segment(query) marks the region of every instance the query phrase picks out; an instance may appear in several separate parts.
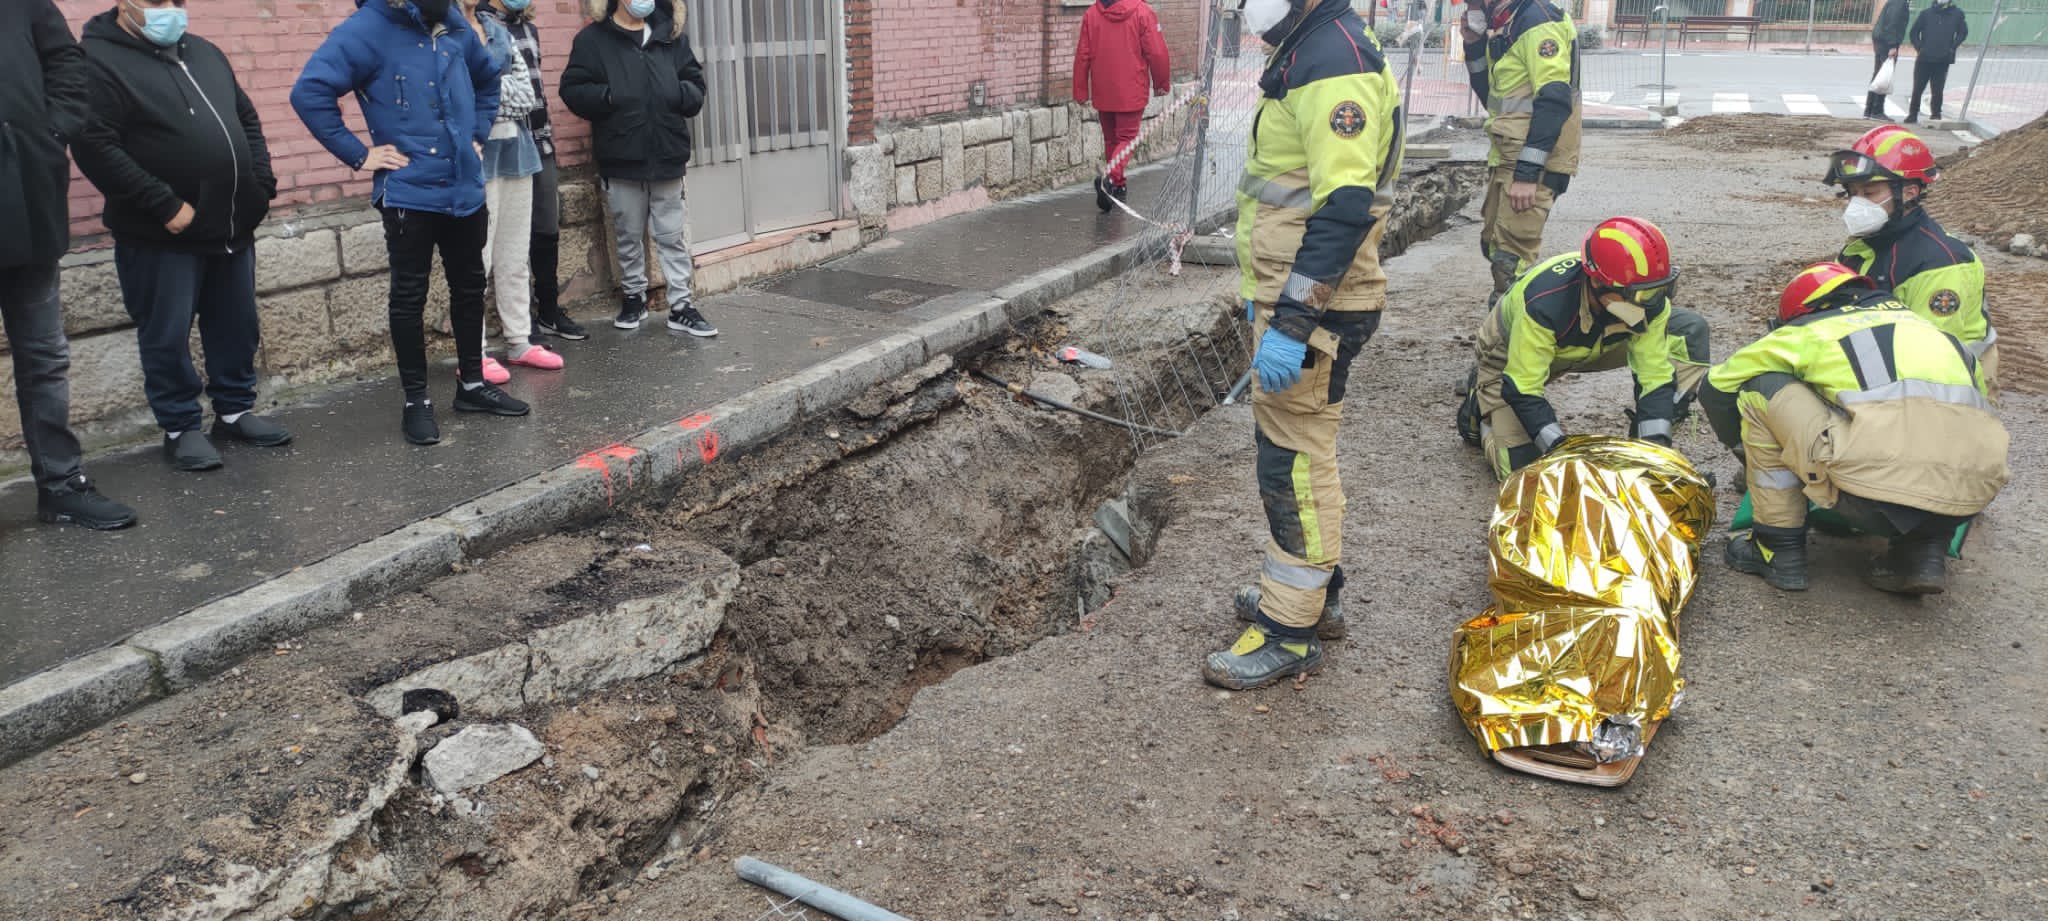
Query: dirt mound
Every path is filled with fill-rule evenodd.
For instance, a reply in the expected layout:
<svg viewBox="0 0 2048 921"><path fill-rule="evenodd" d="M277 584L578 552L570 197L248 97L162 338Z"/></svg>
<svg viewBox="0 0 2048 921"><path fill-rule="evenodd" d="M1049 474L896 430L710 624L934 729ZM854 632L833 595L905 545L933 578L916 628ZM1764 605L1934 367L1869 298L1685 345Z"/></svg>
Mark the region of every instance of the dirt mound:
<svg viewBox="0 0 2048 921"><path fill-rule="evenodd" d="M1941 162L1943 173L1928 201L1928 209L1949 229L1975 234L2004 249L2017 233L2031 234L2039 241L2048 241L2048 115L2016 130L2006 133L1982 145L1950 156Z"/></svg>
<svg viewBox="0 0 2048 921"><path fill-rule="evenodd" d="M2021 272L1995 271L1987 275L1986 298L2000 337L1998 378L2001 389L2037 393L2048 392L2048 316L2043 316L2040 306L2048 303L2048 271Z"/></svg>
<svg viewBox="0 0 2048 921"><path fill-rule="evenodd" d="M1691 119L1664 131L1664 136L1691 147L1713 152L1742 152L1763 149L1780 149L1823 152L1849 146L1862 132L1862 123L1828 117L1761 114L1715 115Z"/></svg>

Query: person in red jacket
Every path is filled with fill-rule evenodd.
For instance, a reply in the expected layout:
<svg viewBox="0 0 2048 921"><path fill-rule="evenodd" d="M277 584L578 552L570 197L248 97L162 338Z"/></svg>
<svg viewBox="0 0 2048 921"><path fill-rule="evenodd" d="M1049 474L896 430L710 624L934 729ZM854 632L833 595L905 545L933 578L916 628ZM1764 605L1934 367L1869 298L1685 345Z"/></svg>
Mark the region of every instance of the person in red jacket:
<svg viewBox="0 0 2048 921"><path fill-rule="evenodd" d="M1119 150L1137 140L1149 94L1164 96L1171 86L1169 55L1155 14L1145 0L1099 0L1085 12L1074 60L1074 99L1081 104L1092 103L1097 111L1105 143L1106 175L1094 182L1098 207L1105 212L1113 208L1111 197L1126 198L1125 167L1128 157L1118 158Z"/></svg>

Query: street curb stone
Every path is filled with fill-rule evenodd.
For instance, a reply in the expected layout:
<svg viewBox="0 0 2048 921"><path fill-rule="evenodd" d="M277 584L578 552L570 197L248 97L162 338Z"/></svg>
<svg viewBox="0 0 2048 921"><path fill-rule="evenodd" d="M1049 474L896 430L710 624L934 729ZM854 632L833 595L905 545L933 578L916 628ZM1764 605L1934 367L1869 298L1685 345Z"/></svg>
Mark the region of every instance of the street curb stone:
<svg viewBox="0 0 2048 921"><path fill-rule="evenodd" d="M10 763L156 697L150 658L124 645L97 651L0 689L0 764Z"/></svg>
<svg viewBox="0 0 2048 921"><path fill-rule="evenodd" d="M429 519L346 549L330 557L206 605L130 637L127 644L156 657L156 677L167 692L176 693L222 671L263 646L345 617L350 611L443 574L463 555L457 532L440 520Z"/></svg>

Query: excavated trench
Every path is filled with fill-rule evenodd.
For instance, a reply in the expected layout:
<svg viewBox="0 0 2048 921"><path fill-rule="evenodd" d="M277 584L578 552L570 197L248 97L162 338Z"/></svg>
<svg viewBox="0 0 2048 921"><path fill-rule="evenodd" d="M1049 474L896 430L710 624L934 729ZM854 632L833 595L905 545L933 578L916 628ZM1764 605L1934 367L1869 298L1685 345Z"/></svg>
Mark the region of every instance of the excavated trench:
<svg viewBox="0 0 2048 921"><path fill-rule="evenodd" d="M301 784L264 796L241 791L271 769L222 768L223 813L180 855L142 873L126 893L84 917L410 921L562 918L634 896L634 884L715 852L724 812L743 807L768 783L802 783L801 769L775 770L808 745L859 745L901 721L917 693L963 669L1070 629L1113 594L1117 576L1145 563L1166 511L1161 499L1126 484L1139 444L1125 429L1023 400L977 376L979 371L1112 417L1129 409L1116 375L1168 378L1193 397L1155 408L1147 424L1179 430L1216 403L1246 366L1241 313L1226 297L1232 269L1192 265L1180 278L1152 277L1074 294L981 355L941 359L786 434L759 452L715 465L663 501L620 510L599 525L517 546L366 614L379 631L307 639L324 660L361 660L337 680L332 723L352 718L363 742L335 747L332 784ZM476 789L438 794L419 756L466 727L492 722L523 725L546 747L542 760ZM1114 372L1069 369L1046 357L1068 341L1105 349L1085 332L1136 297L1163 306L1176 332L1125 349ZM1447 165L1415 171L1387 238L1402 249L1446 224L1479 185L1476 167ZM463 712L441 725L388 737L405 689L445 689ZM213 691L255 707L281 662L240 668ZM648 636L693 633L688 655L648 651ZM630 631L606 625L623 610L638 618ZM192 720L217 707L195 696Z"/></svg>

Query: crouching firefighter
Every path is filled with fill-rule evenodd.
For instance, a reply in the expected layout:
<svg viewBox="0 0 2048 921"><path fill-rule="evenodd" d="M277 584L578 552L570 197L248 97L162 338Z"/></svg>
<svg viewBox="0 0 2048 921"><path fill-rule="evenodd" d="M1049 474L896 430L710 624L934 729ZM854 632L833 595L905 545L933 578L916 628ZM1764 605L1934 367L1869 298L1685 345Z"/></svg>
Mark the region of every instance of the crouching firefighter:
<svg viewBox="0 0 2048 921"><path fill-rule="evenodd" d="M1556 256L1524 274L1493 307L1476 336L1474 385L1457 414L1458 431L1468 444L1481 445L1497 477L1502 479L1556 447L1567 434L1546 394L1547 384L1568 373L1631 369L1637 398L1630 435L1670 447L1674 422L1690 404L1710 361L1710 327L1701 314L1673 306L1672 295L1678 276L1664 234L1647 220L1619 216L1598 224L1587 236L1581 250Z"/></svg>
<svg viewBox="0 0 2048 921"><path fill-rule="evenodd" d="M1774 330L1712 369L1700 400L1719 439L1742 458L1755 524L1751 534L1732 537L1725 552L1728 565L1786 591L1807 589L1806 523L1809 503L1833 510L1859 530L1892 538L1888 550L1872 562L1864 577L1871 586L1888 592L1919 595L1944 591L1947 548L1956 530L1987 506L2008 479L2006 431L1992 410L1978 359L1962 342L1933 325L1871 279L1837 263L1822 263L1800 273L1783 292Z"/></svg>
<svg viewBox="0 0 2048 921"><path fill-rule="evenodd" d="M1247 0L1242 7L1246 23L1274 49L1259 82L1262 92L1239 194L1238 259L1257 344L1253 362L1257 481L1270 530L1252 623L1233 646L1205 658L1203 677L1224 688L1249 689L1317 668L1323 656L1316 628L1334 597L1345 501L1339 480L1336 440L1350 365L1378 326L1387 283L1378 256L1384 217L1391 209L1393 184L1400 171L1403 125L1397 86L1375 39L1347 0Z"/></svg>
<svg viewBox="0 0 2048 921"><path fill-rule="evenodd" d="M1905 306L1964 343L1977 357L1990 395L1997 397L1997 336L1985 303L1986 268L1969 246L1948 234L1923 207L1927 188L1939 178L1937 163L1925 143L1911 131L1888 124L1865 133L1850 149L1833 153L1824 182L1840 186L1847 203L1843 218L1851 237L1836 260L1868 276L1877 286L1891 291Z"/></svg>
<svg viewBox="0 0 2048 921"><path fill-rule="evenodd" d="M1512 281L1540 258L1543 232L1555 198L1565 193L1578 168L1582 121L1577 31L1568 14L1545 0L1469 0L1462 29L1471 87L1488 111L1487 130L1491 140L1489 180L1482 210L1481 246L1492 271L1494 301L1504 294Z"/></svg>

